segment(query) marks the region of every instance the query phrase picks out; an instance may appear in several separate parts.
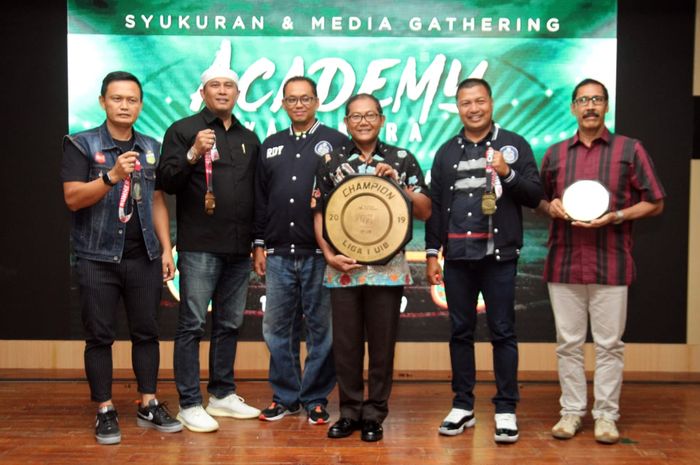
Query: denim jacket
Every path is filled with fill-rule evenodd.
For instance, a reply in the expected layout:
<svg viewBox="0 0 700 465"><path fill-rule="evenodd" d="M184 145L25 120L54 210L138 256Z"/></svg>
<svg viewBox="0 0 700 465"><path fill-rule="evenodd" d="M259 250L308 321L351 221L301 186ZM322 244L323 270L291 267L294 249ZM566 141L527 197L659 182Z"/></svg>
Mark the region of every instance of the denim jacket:
<svg viewBox="0 0 700 465"><path fill-rule="evenodd" d="M117 263L121 261L125 240L126 225L119 221L118 213L119 199L124 182L119 182L97 203L89 207L73 212L71 238L74 251L78 257L92 260ZM160 143L153 138L134 131L134 150L140 154L139 159L142 166L143 188L142 200L136 203L148 255L151 260L160 257L160 245L154 230L152 210L156 176L155 171L160 155ZM89 182L100 177L115 165L117 157L122 153L109 133L105 122L101 126L82 132L64 137L64 146L70 142L84 155L89 159Z"/></svg>

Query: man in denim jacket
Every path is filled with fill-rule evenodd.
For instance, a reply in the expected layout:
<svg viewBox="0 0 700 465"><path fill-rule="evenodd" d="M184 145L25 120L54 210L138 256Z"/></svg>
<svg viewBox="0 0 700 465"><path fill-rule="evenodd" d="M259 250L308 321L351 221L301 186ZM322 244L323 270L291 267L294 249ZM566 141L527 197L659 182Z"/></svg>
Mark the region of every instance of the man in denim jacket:
<svg viewBox="0 0 700 465"><path fill-rule="evenodd" d="M155 398L159 361L159 348L157 318L163 280L173 279L174 268L170 239L168 214L163 194L156 186L155 174L160 148L157 140L134 131L133 126L142 108L142 88L137 78L129 73L119 71L108 74L103 80L99 102L106 114L106 120L101 126L65 137L63 143L62 177L65 203L72 212L71 241L76 256L83 324L86 332L85 365L92 400L99 403L96 424L96 439L99 444L116 444L122 440L116 412L112 402L112 345L116 337L117 308L121 297L124 301L132 345L132 361L141 399L137 414L137 425L165 432L177 432L183 428Z"/></svg>

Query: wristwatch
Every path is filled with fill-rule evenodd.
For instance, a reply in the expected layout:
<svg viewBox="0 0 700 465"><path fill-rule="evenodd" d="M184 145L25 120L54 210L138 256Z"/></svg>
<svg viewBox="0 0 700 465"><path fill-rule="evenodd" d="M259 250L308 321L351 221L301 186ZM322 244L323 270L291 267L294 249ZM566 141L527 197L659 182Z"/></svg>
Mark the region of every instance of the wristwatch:
<svg viewBox="0 0 700 465"><path fill-rule="evenodd" d="M103 182L107 185L107 186L112 187L116 185L116 183L112 182L108 172L104 172L101 177Z"/></svg>
<svg viewBox="0 0 700 465"><path fill-rule="evenodd" d="M193 147L188 150L186 157L187 155L187 161L191 164L195 164L201 157L196 154Z"/></svg>
<svg viewBox="0 0 700 465"><path fill-rule="evenodd" d="M615 210L615 219L613 222L613 224L617 225L621 224L624 220L624 215L622 211L621 210L617 210L616 212Z"/></svg>

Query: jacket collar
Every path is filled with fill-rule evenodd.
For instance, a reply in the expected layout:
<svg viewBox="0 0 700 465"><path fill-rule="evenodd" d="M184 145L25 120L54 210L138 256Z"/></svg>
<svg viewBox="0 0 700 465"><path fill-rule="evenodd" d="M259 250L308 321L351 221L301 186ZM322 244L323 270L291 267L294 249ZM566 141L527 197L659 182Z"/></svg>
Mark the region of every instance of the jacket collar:
<svg viewBox="0 0 700 465"><path fill-rule="evenodd" d="M106 119L99 128L100 145L102 151L119 148L114 140L108 129ZM132 127L133 138L134 140L133 150L134 150L140 153L144 152L148 146L144 137Z"/></svg>
<svg viewBox="0 0 700 465"><path fill-rule="evenodd" d="M306 134L314 134L316 131L322 124L317 118L315 122L309 130L305 131ZM295 133L292 126L290 124L289 131L289 135L294 137Z"/></svg>
<svg viewBox="0 0 700 465"><path fill-rule="evenodd" d="M475 143L479 144L486 140L493 141L498 138L499 130L500 130L499 126L494 123L493 122L491 128L484 138L483 138ZM457 142L461 144L464 143L473 143L475 142L468 139L463 135L465 134L462 128L456 136Z"/></svg>

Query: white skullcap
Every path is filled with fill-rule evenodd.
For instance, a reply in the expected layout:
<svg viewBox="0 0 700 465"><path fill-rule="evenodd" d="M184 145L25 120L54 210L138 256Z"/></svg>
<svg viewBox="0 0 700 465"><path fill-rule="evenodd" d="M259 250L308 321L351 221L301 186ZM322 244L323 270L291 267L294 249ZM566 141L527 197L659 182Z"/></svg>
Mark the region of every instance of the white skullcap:
<svg viewBox="0 0 700 465"><path fill-rule="evenodd" d="M238 86L238 76L235 72L230 69L226 67L211 67L203 72L201 75L201 82L204 87L207 82L215 78L224 78L232 80Z"/></svg>

